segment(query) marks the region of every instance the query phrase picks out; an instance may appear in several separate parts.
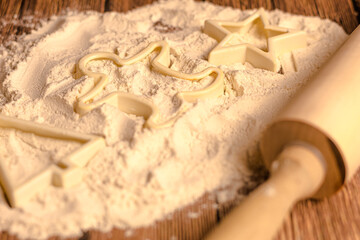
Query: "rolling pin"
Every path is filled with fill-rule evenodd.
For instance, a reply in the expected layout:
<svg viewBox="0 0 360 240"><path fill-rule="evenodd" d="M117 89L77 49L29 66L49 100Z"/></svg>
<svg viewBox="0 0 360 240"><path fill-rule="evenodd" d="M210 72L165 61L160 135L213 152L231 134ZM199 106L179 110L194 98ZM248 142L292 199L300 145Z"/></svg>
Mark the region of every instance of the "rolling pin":
<svg viewBox="0 0 360 240"><path fill-rule="evenodd" d="M360 165L360 27L357 28L342 46L309 82L289 103L280 113L264 133L260 143L261 152L266 166L270 172L270 178L257 188L246 198L207 236L206 240L259 240L272 239L281 225L285 217L297 201L308 198L320 199L332 195L352 176Z"/></svg>

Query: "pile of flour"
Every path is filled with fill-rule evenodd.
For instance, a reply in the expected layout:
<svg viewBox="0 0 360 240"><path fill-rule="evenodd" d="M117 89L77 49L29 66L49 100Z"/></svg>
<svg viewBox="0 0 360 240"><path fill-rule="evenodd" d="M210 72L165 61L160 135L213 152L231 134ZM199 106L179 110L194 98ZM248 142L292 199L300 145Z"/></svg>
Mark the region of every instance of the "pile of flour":
<svg viewBox="0 0 360 240"><path fill-rule="evenodd" d="M71 12L42 23L42 27L28 35L20 37L17 42L9 42L0 48L0 113L10 116L85 133L100 135L106 139L107 146L92 159L86 167L83 183L71 189L51 187L37 195L27 205L13 210L4 202L0 203L0 230L5 230L22 238L34 237L45 238L52 235L67 236L81 234L83 230L94 228L106 231L113 227L134 228L151 224L156 220L160 220L175 210L192 203L206 192L216 192L218 201L225 201L240 197L239 189L252 187L257 184L252 168L260 162L257 143L262 131L293 95L340 45L347 38L340 25L315 17L296 16L278 11L267 12L270 24L302 30L308 33L307 47L282 56L279 60L282 67L278 73L255 68L248 64L238 64L218 66L225 72L226 93L222 97L197 102L170 128L158 130L143 129L144 119L124 113L106 104L81 117L73 110L74 101L91 85L92 79L86 76L75 78L75 65L83 55L97 51L114 52L123 58L131 56L143 49L152 41L165 40L171 45L171 68L188 73L198 72L210 66L206 59L210 51L218 43L201 31L205 19L218 19L232 21L242 21L256 10L242 11L201 2L183 1L161 1L124 14L114 12L102 14L94 12L80 13ZM114 91L125 91L151 99L159 108L165 119L179 107L175 98L176 92L203 88L211 79L193 82L165 76L151 70L150 57L130 66L116 67L111 61L96 61L91 64L91 68L109 74L110 81L102 94L107 94ZM69 152L77 144L45 139L13 130L1 129L0 137L0 160L4 161L15 178L24 174L35 174L39 169ZM238 41L253 41L260 47L266 46L262 38L251 36L239 36Z"/></svg>

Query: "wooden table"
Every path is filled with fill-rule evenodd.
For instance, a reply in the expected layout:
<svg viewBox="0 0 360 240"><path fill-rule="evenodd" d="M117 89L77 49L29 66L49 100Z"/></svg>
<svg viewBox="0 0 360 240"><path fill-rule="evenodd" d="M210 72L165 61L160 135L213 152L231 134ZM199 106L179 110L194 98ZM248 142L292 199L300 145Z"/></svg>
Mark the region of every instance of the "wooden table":
<svg viewBox="0 0 360 240"><path fill-rule="evenodd" d="M304 201L296 205L292 212L286 220L276 239L282 240L299 239L324 239L329 240L334 239L360 239L360 171L340 191L330 198L319 201ZM130 237L125 237L129 232L122 230L114 229L109 233L103 233L93 230L87 232L80 238L68 238L84 240L123 239L132 240L149 239L153 240L158 239L179 239L200 239L222 219L235 203L220 204L218 209L211 207L216 202L211 194L206 194L194 204L178 210L174 213L172 219L161 221L149 227L135 230ZM36 1L26 0L2 0L0 10L1 25L0 43L3 43L8 40L13 40L22 33L28 33L31 29L31 23L37 23L40 18L46 18L54 14L59 14L66 8L79 10L114 11L126 11L152 2L152 0L120 0L40 0ZM329 18L340 23L349 34L359 24L360 16L356 16L356 11L360 11L360 0L295 0L245 0L241 1L229 0L212 0L215 4L231 6L242 9L262 7L269 9L278 8L282 10L297 14L310 15L317 15L323 18ZM0 240L13 240L18 238L5 232L0 233ZM199 217L191 220L188 216L189 211L201 213ZM52 240L59 239L58 237L51 237ZM32 19L26 16L35 16ZM204 204L209 207L204 208Z"/></svg>

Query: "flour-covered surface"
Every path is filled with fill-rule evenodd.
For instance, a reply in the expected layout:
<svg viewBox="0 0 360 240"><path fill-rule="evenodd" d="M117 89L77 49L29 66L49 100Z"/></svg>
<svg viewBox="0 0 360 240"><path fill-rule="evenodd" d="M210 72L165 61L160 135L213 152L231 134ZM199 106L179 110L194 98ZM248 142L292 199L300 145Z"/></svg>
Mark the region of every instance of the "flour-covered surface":
<svg viewBox="0 0 360 240"><path fill-rule="evenodd" d="M156 220L160 220L177 209L192 203L206 192L219 190L218 201L225 201L241 197L239 189L250 188L257 184L251 166L259 164L257 143L262 131L284 105L346 38L344 31L335 23L317 18L296 16L277 11L267 12L270 24L302 30L308 32L308 47L283 56L279 60L282 67L279 73L254 68L248 64L236 64L219 67L225 72L226 90L224 96L195 103L171 128L159 130L143 129L144 119L126 114L109 105L104 105L81 117L73 110L74 101L91 87L92 79L87 77L75 78L75 65L82 56L95 51L111 51L124 58L134 55L153 41L166 40L172 48L170 68L189 73L198 72L211 65L206 60L208 53L218 43L201 31L204 21L209 18L233 21L241 21L254 12L221 7L206 3L197 3L189 1L166 1L140 8L127 14L113 13L71 13L53 18L38 30L20 38L17 42L10 42L0 48L0 113L11 116L86 133L101 135L106 138L107 147L93 158L86 167L83 183L75 188L65 189L50 187L21 208L11 210L6 203L0 203L0 229L17 235L21 238L35 237L44 238L53 235L67 236L81 234L83 230L93 228L107 231L113 227L134 228L151 224ZM119 67L108 61L99 61L92 63L91 68L109 74L110 82L105 88L102 96L114 91L125 91L151 99L159 108L165 118L176 110L179 104L175 97L177 92L202 88L212 79L194 82L164 76L150 69L151 57L133 65ZM11 162L12 175L16 176L26 169L30 172L40 169L44 162L57 161L57 157L66 154L72 146L50 140L42 150L43 139L0 130L0 137L9 136L6 147L7 152L27 153L31 140L40 144L30 146L40 149L41 157L36 154L26 154L26 161L19 160ZM260 35L236 37L237 42L253 42L263 48L265 39ZM1 161L12 161L12 158L0 158Z"/></svg>

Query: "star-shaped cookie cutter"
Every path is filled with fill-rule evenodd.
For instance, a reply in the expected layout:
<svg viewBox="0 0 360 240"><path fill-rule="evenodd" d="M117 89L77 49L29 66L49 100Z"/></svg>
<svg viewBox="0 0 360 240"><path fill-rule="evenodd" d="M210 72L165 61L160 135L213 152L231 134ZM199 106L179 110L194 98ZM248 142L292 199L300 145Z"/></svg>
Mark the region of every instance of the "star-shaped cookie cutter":
<svg viewBox="0 0 360 240"><path fill-rule="evenodd" d="M76 185L81 182L83 168L91 158L95 156L98 151L105 147L105 142L103 138L98 136L74 132L74 131L48 126L41 124L6 116L0 114L0 128L9 128L34 134L40 136L55 139L75 141L82 145L56 164L51 164L40 172L20 183L16 184L9 176L3 161L0 160L0 182L9 203L11 207L16 207L20 206L26 202L37 193L42 190L51 185L67 188Z"/></svg>
<svg viewBox="0 0 360 240"><path fill-rule="evenodd" d="M209 62L215 65L250 62L254 67L265 69L265 70L276 71L278 68L276 59L281 54L300 48L306 47L306 32L270 25L265 14L264 9L260 9L240 23L236 22L212 20L205 20L203 32L220 42L209 54L208 59ZM267 38L267 50L265 51L251 44L247 43L236 44L231 46L227 46L236 35L246 33L253 27L257 25Z"/></svg>
<svg viewBox="0 0 360 240"><path fill-rule="evenodd" d="M126 113L144 117L146 121L145 127L152 128L161 128L171 126L181 115L186 109L183 103L188 102L192 103L200 99L221 96L224 92L224 74L219 68L211 67L207 68L200 72L192 74L183 73L169 68L170 64L170 49L169 44L165 41L151 42L147 47L135 55L126 59L122 59L116 54L108 52L98 52L89 54L83 57L78 63L77 68L81 74L86 75L93 78L94 84L93 88L77 99L75 106L75 111L82 115L105 103L115 106L120 110ZM169 119L160 123L161 117L158 108L151 101L136 95L119 91L113 92L98 100L93 100L104 88L108 82L108 77L105 73L93 72L88 69L87 65L90 61L99 60L111 60L118 66L128 65L133 64L145 58L157 50L158 54L152 61L151 65L153 69L165 75L192 81L198 81L208 76L215 76L211 84L201 90L180 92L176 95L182 102L180 109Z"/></svg>

